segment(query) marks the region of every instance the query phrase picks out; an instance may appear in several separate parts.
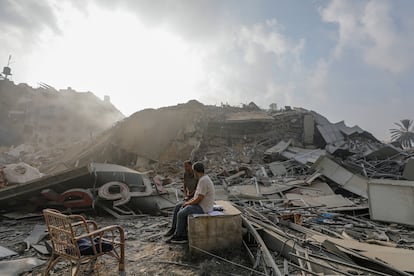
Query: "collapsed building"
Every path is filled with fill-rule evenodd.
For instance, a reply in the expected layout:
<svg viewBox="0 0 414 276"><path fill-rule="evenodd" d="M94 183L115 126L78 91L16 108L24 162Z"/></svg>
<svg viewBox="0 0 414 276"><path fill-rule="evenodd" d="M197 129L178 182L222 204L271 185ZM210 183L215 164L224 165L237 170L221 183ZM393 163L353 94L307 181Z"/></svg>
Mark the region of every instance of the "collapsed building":
<svg viewBox="0 0 414 276"><path fill-rule="evenodd" d="M413 256L414 240L410 227L414 226L413 207L413 154L400 148L378 141L373 135L357 126L349 127L342 122L333 123L318 113L300 108L262 110L252 103L242 107L204 105L196 101L174 106L139 111L96 136L93 140L75 145L58 157L42 164L40 171L47 175L27 183L16 185L10 183L0 191L0 206L6 209L28 196L42 200L42 208L54 202L54 206L71 207L81 199L82 207L96 208L93 202L103 200L102 209L119 218L141 212L163 211L173 206L180 197L182 160L203 160L216 187L217 199L231 201L240 211L244 230L243 244L256 270L265 275L283 275L279 267L313 275L320 273L354 275L411 275L414 271L410 260ZM126 180L128 174L134 174L135 169L140 178L150 180L150 185L144 180L138 188L140 193L133 194L134 184ZM99 168L110 177L94 187L99 172L95 168ZM119 164L129 168L112 166L107 163ZM77 179L79 171L83 180ZM62 185L64 181L71 185ZM79 197L79 189L83 189Z"/></svg>

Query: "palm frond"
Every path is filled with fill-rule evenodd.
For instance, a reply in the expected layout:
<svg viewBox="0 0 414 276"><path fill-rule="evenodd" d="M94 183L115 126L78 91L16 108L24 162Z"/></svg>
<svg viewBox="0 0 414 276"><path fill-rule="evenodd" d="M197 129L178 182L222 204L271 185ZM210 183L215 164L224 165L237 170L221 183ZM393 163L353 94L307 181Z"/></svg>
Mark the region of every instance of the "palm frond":
<svg viewBox="0 0 414 276"><path fill-rule="evenodd" d="M414 147L414 131L413 120L405 119L401 120L400 119L400 123L394 123L395 125L399 127L399 129L393 128L394 129L389 129L391 136L391 140L394 141L399 142L403 148L410 148Z"/></svg>
<svg viewBox="0 0 414 276"><path fill-rule="evenodd" d="M401 124L402 124L405 130L409 131L411 126L413 122L412 120L407 119L403 119L402 121L401 119Z"/></svg>

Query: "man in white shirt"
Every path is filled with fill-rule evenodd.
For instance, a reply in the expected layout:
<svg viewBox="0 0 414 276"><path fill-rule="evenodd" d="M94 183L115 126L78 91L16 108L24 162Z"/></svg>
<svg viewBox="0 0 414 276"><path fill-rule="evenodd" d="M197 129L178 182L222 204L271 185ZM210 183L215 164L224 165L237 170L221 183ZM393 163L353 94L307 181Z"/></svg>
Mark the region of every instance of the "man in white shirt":
<svg viewBox="0 0 414 276"><path fill-rule="evenodd" d="M192 214L202 214L211 212L213 208L215 196L215 192L214 185L212 181L209 176L204 174L204 165L200 162L198 162L193 164L193 170L196 176L199 180L197 186L194 196L191 200L184 202L181 209L177 214L176 223L176 229L174 234L171 238L167 240L167 243L188 243L187 220L188 216Z"/></svg>

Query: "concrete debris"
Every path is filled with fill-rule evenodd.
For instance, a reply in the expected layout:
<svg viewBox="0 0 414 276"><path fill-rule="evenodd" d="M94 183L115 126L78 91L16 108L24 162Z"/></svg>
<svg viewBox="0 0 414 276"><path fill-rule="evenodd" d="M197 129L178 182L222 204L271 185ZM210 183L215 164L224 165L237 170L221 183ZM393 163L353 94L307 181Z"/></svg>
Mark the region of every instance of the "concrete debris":
<svg viewBox="0 0 414 276"><path fill-rule="evenodd" d="M0 246L0 259L3 259L11 256L18 255L18 253L2 246Z"/></svg>
<svg viewBox="0 0 414 276"><path fill-rule="evenodd" d="M404 167L403 176L406 180L414 180L414 158L408 158Z"/></svg>
<svg viewBox="0 0 414 276"><path fill-rule="evenodd" d="M22 273L31 271L35 268L47 262L34 257L30 257L32 258L16 259L14 260L0 261L0 274L2 275L17 276L22 275Z"/></svg>
<svg viewBox="0 0 414 276"><path fill-rule="evenodd" d="M28 249L31 246L37 245L41 240L47 236L47 229L46 225L35 225L33 229L28 237L24 239L24 243L25 241Z"/></svg>
<svg viewBox="0 0 414 276"><path fill-rule="evenodd" d="M369 205L370 215L372 219L389 222L393 222L403 224L414 226L414 181L393 180L387 179L371 179L368 183Z"/></svg>
<svg viewBox="0 0 414 276"><path fill-rule="evenodd" d="M241 214L243 229L243 250L251 262L248 271L263 275L339 275L409 275L414 272L411 260L414 251L413 216L413 179L414 153L391 145L383 144L370 134L357 126L347 127L344 122L332 123L318 113L300 108L261 110L253 103L241 107L221 106L207 106L195 101L175 106L140 111L118 123L92 140L74 145L70 149L54 151L61 153L59 157L26 144L0 151L0 165L16 163L27 160L27 164L39 164L46 176L15 185L10 185L10 179L0 178L0 207L4 212L5 222L37 219L32 215L47 206L72 212L98 211L102 214L109 214L126 229L127 239L134 249L150 245L165 249L166 255L171 254L162 242L160 228L167 228L170 220L155 215L168 214L183 197L182 162L186 159L203 161L216 187L217 200L231 201ZM39 225L26 240L30 230L20 234L8 245L16 245L18 240L25 245L24 250L46 253L42 230ZM138 258L135 252L127 251L127 259L135 260L148 259L152 251ZM0 225L0 236L7 241L7 229ZM207 245L214 249L223 237L218 237ZM222 229L222 233L230 234L229 229ZM23 258L24 253L14 249ZM179 263L175 258L167 261ZM24 217L23 205L28 216ZM133 273L145 274L142 270ZM26 242L32 245L28 250Z"/></svg>
<svg viewBox="0 0 414 276"><path fill-rule="evenodd" d="M286 196L288 200L296 200L291 203L295 206L306 206L310 207L315 206L323 206L327 208L331 208L349 206L354 206L355 204L350 200L338 194L314 197L305 196L297 194L286 193L285 196Z"/></svg>
<svg viewBox="0 0 414 276"><path fill-rule="evenodd" d="M282 164L284 163L277 162L273 162L268 165L270 170L274 176L281 176L287 174L287 172L286 167Z"/></svg>
<svg viewBox="0 0 414 276"><path fill-rule="evenodd" d="M368 180L361 176L352 173L333 161L328 157L322 156L313 164L313 168L318 172L341 186L342 188L360 196L367 198L367 182Z"/></svg>
<svg viewBox="0 0 414 276"><path fill-rule="evenodd" d="M274 160L294 160L304 165L311 164L315 163L317 159L321 156L326 155L326 151L321 149L307 149L289 146L291 141L287 142L281 141L280 143L270 149L266 150L264 157L265 161Z"/></svg>

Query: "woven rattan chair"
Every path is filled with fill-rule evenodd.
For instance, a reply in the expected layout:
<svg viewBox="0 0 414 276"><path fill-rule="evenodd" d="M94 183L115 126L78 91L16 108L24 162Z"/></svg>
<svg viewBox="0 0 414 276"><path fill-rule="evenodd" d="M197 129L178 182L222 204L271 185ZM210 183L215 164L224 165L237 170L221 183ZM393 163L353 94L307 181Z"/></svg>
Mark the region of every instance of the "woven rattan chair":
<svg viewBox="0 0 414 276"><path fill-rule="evenodd" d="M120 275L125 275L125 245L123 228L117 225L112 225L98 229L97 223L91 220L86 220L82 215L65 215L56 210L46 208L43 212L47 226L52 245L52 254L45 271L44 275L49 275L49 271L60 261L66 260L71 263L71 275L78 275L80 269L80 265L90 262L92 265L101 255L109 255L114 257L118 263ZM91 245L86 252L81 245L82 241Z"/></svg>

